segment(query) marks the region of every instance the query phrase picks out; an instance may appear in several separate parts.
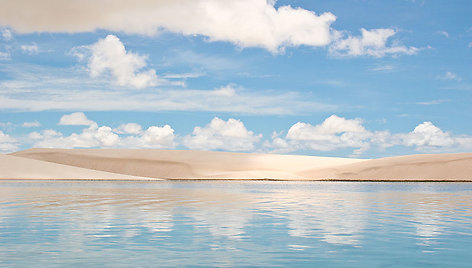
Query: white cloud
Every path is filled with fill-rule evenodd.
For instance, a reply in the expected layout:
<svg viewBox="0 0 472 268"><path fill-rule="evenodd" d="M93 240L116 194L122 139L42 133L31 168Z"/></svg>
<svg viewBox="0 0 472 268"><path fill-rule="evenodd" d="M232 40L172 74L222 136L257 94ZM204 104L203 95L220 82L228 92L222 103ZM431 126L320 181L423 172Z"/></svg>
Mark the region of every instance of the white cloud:
<svg viewBox="0 0 472 268"><path fill-rule="evenodd" d="M89 79L88 73L84 70L73 68L68 69L30 65L16 65L5 68L7 76L16 78L12 80L0 81L0 110L39 111L53 110L68 111L197 111L266 115L273 114L283 115L324 111L334 111L338 109L337 105L324 103L300 93L287 90L271 90L257 91L231 84L207 90L160 88L153 88L138 90L129 90L111 85L103 86L106 81L98 79ZM126 106L122 101L126 99Z"/></svg>
<svg viewBox="0 0 472 268"><path fill-rule="evenodd" d="M148 35L154 35L163 29L169 31L186 35L200 35L208 37L208 41L226 41L231 42L241 47L262 47L276 53L285 47L302 45L313 46L326 46L331 40L330 26L336 19L335 15L328 12L318 15L309 10L287 6L274 7L276 1L268 0L241 0L237 1L229 0L182 0L178 1L170 0L155 1L151 0L138 0L131 2L127 0L116 0L111 4L107 1L86 0L74 2L58 0L49 0L47 6L41 1L16 0L3 2L0 12L0 24L8 25L20 33L43 32L88 32L100 29Z"/></svg>
<svg viewBox="0 0 472 268"><path fill-rule="evenodd" d="M430 122L425 122L420 124L411 132L407 134L400 134L402 141L405 146L411 146L416 148L416 150L423 151L435 151L440 150L446 148L450 148L457 145L457 141L449 132L444 132L439 128Z"/></svg>
<svg viewBox="0 0 472 268"><path fill-rule="evenodd" d="M18 149L17 140L1 131L0 132L0 152L2 153L6 153L14 151Z"/></svg>
<svg viewBox="0 0 472 268"><path fill-rule="evenodd" d="M177 144L175 140L174 130L168 125L162 127L152 126L143 131L141 125L134 123L121 124L116 130L108 126L99 126L94 122L90 120L81 112L71 114L65 115L62 117L59 125L89 125L78 133L73 133L69 136L65 136L61 133L55 130L45 130L41 132L31 132L28 137L36 147L51 148L144 148L174 148ZM118 134L125 134L125 136L121 136Z"/></svg>
<svg viewBox="0 0 472 268"><path fill-rule="evenodd" d="M45 135L43 135L45 132L46 131L53 131L51 130L45 130L44 129L43 134L42 134L39 132L32 132L28 134L28 138L31 140L38 140L42 139Z"/></svg>
<svg viewBox="0 0 472 268"><path fill-rule="evenodd" d="M114 129L115 132L121 134L140 134L142 131L142 126L136 123L127 123L119 126L118 128Z"/></svg>
<svg viewBox="0 0 472 268"><path fill-rule="evenodd" d="M274 131L271 138L271 141L267 140L265 140L262 146L262 150L260 151L269 151L273 153L285 153L292 152L296 150L283 136L283 132L278 132Z"/></svg>
<svg viewBox="0 0 472 268"><path fill-rule="evenodd" d="M355 36L347 35L347 37L343 38L341 33L338 32L339 38L333 42L329 49L331 54L337 56L365 56L382 57L390 55L395 56L403 54L408 55L412 55L417 53L419 49L415 47L407 47L400 44L397 40L389 41L397 32L395 29L377 29L367 30L363 28L361 30L361 36Z"/></svg>
<svg viewBox="0 0 472 268"><path fill-rule="evenodd" d="M462 78L458 75L452 72L449 71L447 72L443 75L439 76L438 78L442 80L457 81L459 82L462 81Z"/></svg>
<svg viewBox="0 0 472 268"><path fill-rule="evenodd" d="M6 41L9 41L13 39L13 36L11 32L8 28L3 28L0 30L2 38Z"/></svg>
<svg viewBox="0 0 472 268"><path fill-rule="evenodd" d="M107 126L101 126L97 130L95 126L91 126L89 129L91 130L89 135L93 135L94 137L99 143L101 147L111 147L115 145L116 145L119 140L119 136L117 134L113 133L111 128Z"/></svg>
<svg viewBox="0 0 472 268"><path fill-rule="evenodd" d="M76 113L67 114L62 116L58 124L61 125L74 125L78 126L81 125L92 125L96 124L95 122L88 119L83 112L74 112Z"/></svg>
<svg viewBox="0 0 472 268"><path fill-rule="evenodd" d="M20 47L23 52L28 54L31 55L39 53L39 48L36 44L32 44L30 45L21 45Z"/></svg>
<svg viewBox="0 0 472 268"><path fill-rule="evenodd" d="M210 123L203 127L196 126L192 133L181 138L177 135L171 125L157 126L151 126L144 130L139 124L133 123L122 124L116 130L108 126L99 126L94 121L79 132L66 136L60 132L50 129L39 132L31 132L27 139L21 138L36 147L57 148L148 148L171 149L181 145L190 149L203 150L248 151L252 152L257 151L282 153L311 150L316 152L323 151L333 151L341 149L353 149L351 156L357 157L364 154L368 151L378 150L383 151L387 148L395 146L401 146L421 152L462 152L472 150L472 136L466 135L456 135L442 130L430 122L423 122L407 133L391 133L387 130L375 131L366 129L361 119L348 119L333 115L316 125L300 122L293 125L284 136L284 132L274 132L271 139L265 141L261 144L262 134L257 134L248 130L240 120L231 118L225 121L217 117L213 118ZM0 152L8 152L17 150L19 145L18 140L0 131Z"/></svg>
<svg viewBox="0 0 472 268"><path fill-rule="evenodd" d="M326 119L320 124L314 126L310 124L299 122L293 125L289 130L286 137L290 144L297 149L304 148L319 151L329 151L342 148L362 148L369 145L367 140L373 135L364 128L360 119L347 119L333 115Z"/></svg>
<svg viewBox="0 0 472 268"><path fill-rule="evenodd" d="M236 95L236 91L232 85L227 85L214 90L213 93L217 96L228 97L232 97Z"/></svg>
<svg viewBox="0 0 472 268"><path fill-rule="evenodd" d="M53 130L46 130L41 133L36 132L30 133L29 137L35 140L34 146L44 148L82 148L103 147L107 148L114 147L119 143L119 136L113 132L111 128L107 126L98 127L97 124L92 124L87 129L83 129L81 133L73 133L69 136L63 136L63 134Z"/></svg>
<svg viewBox="0 0 472 268"><path fill-rule="evenodd" d="M206 150L217 150L240 151L251 151L255 149L255 144L259 142L262 136L246 129L245 125L239 120L231 118L225 121L217 117L215 117L209 124L204 127L200 127L198 126L194 128L192 135L188 135L183 138L183 145L191 149Z"/></svg>
<svg viewBox="0 0 472 268"><path fill-rule="evenodd" d="M178 145L175 141L174 129L168 125L162 126L164 127L154 126L150 127L139 135L135 136L130 136L124 139L121 144L122 147L131 148L149 148L166 149L173 148Z"/></svg>
<svg viewBox="0 0 472 268"><path fill-rule="evenodd" d="M32 121L30 122L24 122L22 126L25 127L38 127L42 125L37 121Z"/></svg>
<svg viewBox="0 0 472 268"><path fill-rule="evenodd" d="M88 47L92 54L89 59L88 64L91 77L97 77L104 74L110 73L113 77L116 83L121 86L130 86L136 88L143 88L157 85L159 80L154 69L152 69L145 71L139 71L146 66L147 56L144 56L130 52L127 52L122 42L115 35L109 35Z"/></svg>
<svg viewBox="0 0 472 268"><path fill-rule="evenodd" d="M445 132L430 122L425 122L416 126L414 130L408 133L401 133L393 134L386 130L382 131L372 131L365 129L360 119L347 119L332 115L319 125L315 125L299 122L292 126L285 137L280 133L274 133L271 141L265 141L263 147L266 150L281 153L291 152L301 150L328 151L332 151L337 149L350 148L354 149L351 156L358 156L363 154L367 151L375 148L383 151L387 148L394 146L401 146L410 147L417 151L424 152L462 152L472 149L472 136L462 135L454 135L448 132Z"/></svg>

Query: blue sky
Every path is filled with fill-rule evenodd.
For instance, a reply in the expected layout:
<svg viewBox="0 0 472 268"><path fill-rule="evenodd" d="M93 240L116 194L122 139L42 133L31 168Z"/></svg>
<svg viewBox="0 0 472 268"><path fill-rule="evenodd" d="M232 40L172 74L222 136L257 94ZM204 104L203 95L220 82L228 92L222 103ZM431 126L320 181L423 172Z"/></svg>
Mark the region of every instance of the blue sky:
<svg viewBox="0 0 472 268"><path fill-rule="evenodd" d="M152 148L284 153L367 158L417 153L458 152L472 151L472 79L471 74L472 26L470 1L395 0L391 1L350 0L336 1L267 1L261 0L225 1L154 1L142 0L133 2L117 0L112 8L104 1L84 1L79 5L58 0L34 1L4 1L0 16L0 150L4 153L34 147L83 148Z"/></svg>

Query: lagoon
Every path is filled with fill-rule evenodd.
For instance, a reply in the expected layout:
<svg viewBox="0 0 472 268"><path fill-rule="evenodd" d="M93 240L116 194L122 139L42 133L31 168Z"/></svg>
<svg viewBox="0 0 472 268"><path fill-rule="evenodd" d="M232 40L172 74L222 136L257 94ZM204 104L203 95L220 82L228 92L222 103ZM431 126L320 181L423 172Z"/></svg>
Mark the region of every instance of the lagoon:
<svg viewBox="0 0 472 268"><path fill-rule="evenodd" d="M429 266L466 267L470 265L470 250L472 246L472 183L299 182L242 181L43 181L1 180L0 185L0 267L46 267L83 266L95 267L206 266L334 266L344 267Z"/></svg>

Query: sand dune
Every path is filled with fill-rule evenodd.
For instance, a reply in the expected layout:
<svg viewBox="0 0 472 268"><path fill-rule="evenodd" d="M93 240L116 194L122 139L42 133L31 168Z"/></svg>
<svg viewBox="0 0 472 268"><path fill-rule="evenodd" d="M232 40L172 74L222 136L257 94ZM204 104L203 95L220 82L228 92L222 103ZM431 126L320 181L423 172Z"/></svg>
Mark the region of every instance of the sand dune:
<svg viewBox="0 0 472 268"><path fill-rule="evenodd" d="M310 168L330 168L348 164L357 163L365 160L341 158L263 154L234 153L220 152L169 150L89 149L32 149L11 154L16 156L90 169L144 177L179 179L262 179L266 178L275 179L307 179L299 173Z"/></svg>
<svg viewBox="0 0 472 268"><path fill-rule="evenodd" d="M176 150L102 149L30 149L1 157L0 172L0 178L12 178L23 177L29 174L35 178L47 177L51 178L74 177L79 179L89 176L96 178L107 175L111 178L122 176L126 178L142 177L170 179L269 179L292 180L326 180L429 181L472 181L472 153L454 154L419 155L403 156L369 160L344 158L264 154L254 154ZM27 173L24 169L20 170L18 168L30 166L39 171ZM11 165L3 163L5 159L16 162ZM35 161L26 163L21 164L22 161Z"/></svg>
<svg viewBox="0 0 472 268"><path fill-rule="evenodd" d="M431 154L403 156L375 159L357 163L331 168L321 169L315 168L299 173L300 176L310 178L321 178L339 180L368 180L379 181L383 180L390 181L472 181L472 153L460 153L458 154Z"/></svg>
<svg viewBox="0 0 472 268"><path fill-rule="evenodd" d="M151 179L149 178L137 177L113 173L64 165L25 158L8 155L0 155L0 178L5 179L77 179L100 180L134 180Z"/></svg>

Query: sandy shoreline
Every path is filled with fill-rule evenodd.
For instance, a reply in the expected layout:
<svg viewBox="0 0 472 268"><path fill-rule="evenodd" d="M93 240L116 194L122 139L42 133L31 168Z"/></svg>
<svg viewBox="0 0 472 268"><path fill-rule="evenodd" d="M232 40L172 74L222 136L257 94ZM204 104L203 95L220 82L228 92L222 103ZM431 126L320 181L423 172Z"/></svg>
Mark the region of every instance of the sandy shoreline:
<svg viewBox="0 0 472 268"><path fill-rule="evenodd" d="M388 181L463 182L472 181L472 153L452 154L433 154L401 156L369 160L363 159L286 155L215 152L175 150L106 149L31 149L7 155L0 155L0 179L35 179L62 180L66 179L85 180L148 180L159 179L192 180L240 179L247 180L283 180L362 181Z"/></svg>

